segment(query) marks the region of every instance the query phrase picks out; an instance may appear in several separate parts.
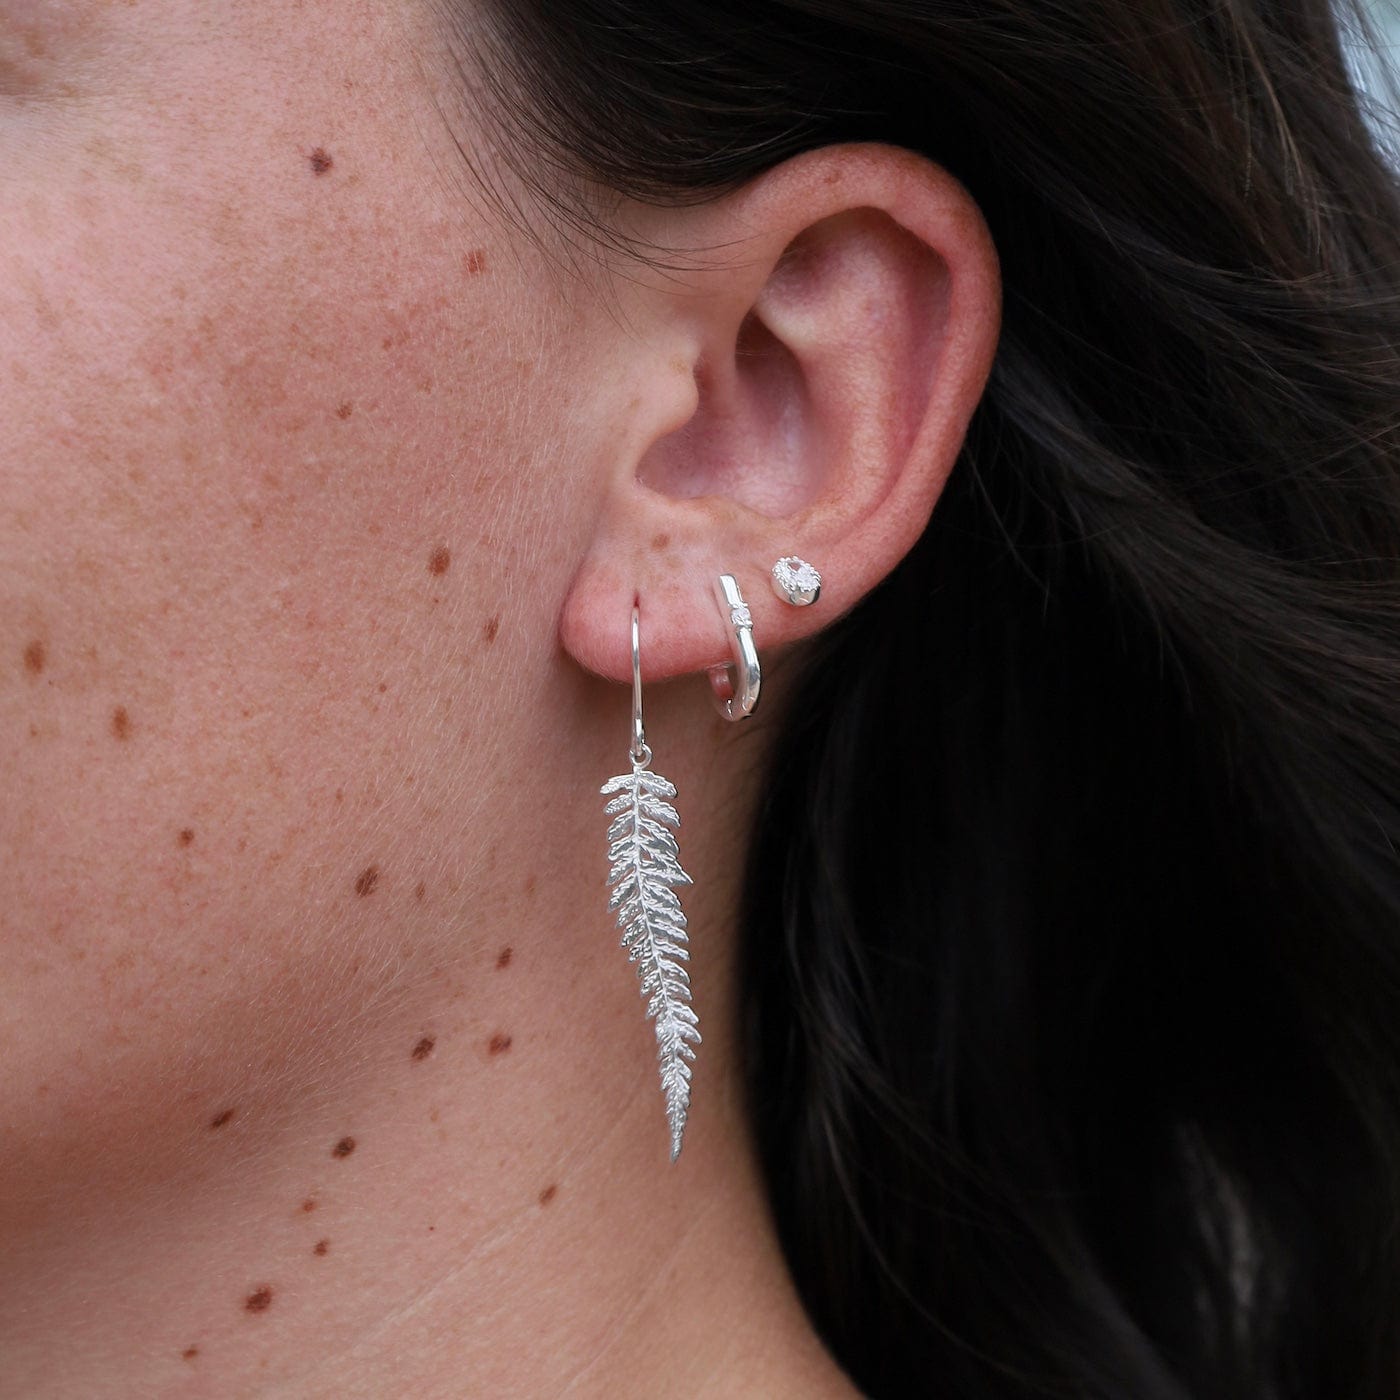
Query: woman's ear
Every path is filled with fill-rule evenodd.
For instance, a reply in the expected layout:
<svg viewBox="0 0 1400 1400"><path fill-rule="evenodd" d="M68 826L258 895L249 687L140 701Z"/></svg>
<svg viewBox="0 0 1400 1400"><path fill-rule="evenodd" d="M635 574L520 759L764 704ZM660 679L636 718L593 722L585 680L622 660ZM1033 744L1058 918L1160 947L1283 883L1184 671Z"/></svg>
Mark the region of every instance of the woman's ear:
<svg viewBox="0 0 1400 1400"><path fill-rule="evenodd" d="M631 679L630 608L639 594L646 640L641 661L647 681L700 671L730 659L730 631L713 599L714 578L733 573L752 611L759 651L803 638L851 608L893 569L922 533L955 460L992 364L1000 323L1000 278L995 248L979 209L963 186L939 165L896 146L862 143L827 146L794 157L717 202L655 213L658 238L671 247L725 251L685 271L628 282L629 320L640 330L619 337L600 403L616 416L617 456L607 464L593 537L561 611L561 643L581 666L620 683ZM816 566L823 576L819 603L798 609L775 597L767 577L775 560L795 553Z"/></svg>

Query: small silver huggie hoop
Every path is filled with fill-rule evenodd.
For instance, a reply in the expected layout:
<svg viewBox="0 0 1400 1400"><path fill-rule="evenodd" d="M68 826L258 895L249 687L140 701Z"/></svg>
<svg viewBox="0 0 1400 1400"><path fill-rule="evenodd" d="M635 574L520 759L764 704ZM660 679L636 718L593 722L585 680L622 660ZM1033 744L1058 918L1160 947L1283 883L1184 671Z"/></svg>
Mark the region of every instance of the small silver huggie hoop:
<svg viewBox="0 0 1400 1400"><path fill-rule="evenodd" d="M753 713L759 698L761 675L760 665L753 639L751 614L732 574L719 574L714 589L715 596L726 621L732 628L731 641L737 680L730 679L728 663L711 666L708 672L717 705L721 714L731 720L740 720ZM722 692L727 687L732 693L727 699Z"/></svg>

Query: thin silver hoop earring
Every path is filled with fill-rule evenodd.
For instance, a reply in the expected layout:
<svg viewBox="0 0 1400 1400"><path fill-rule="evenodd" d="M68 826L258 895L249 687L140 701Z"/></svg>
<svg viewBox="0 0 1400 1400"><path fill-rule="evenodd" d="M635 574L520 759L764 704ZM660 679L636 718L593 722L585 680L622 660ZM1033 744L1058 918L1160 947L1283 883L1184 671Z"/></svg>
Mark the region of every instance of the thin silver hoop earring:
<svg viewBox="0 0 1400 1400"><path fill-rule="evenodd" d="M654 1017L660 1074L671 1138L671 1162L679 1156L689 1106L692 1048L701 1038L691 1000L685 915L673 886L693 883L679 863L678 843L667 826L679 827L680 817L668 800L678 792L672 782L649 770L652 757L643 726L639 634L639 599L634 597L631 613L633 696L630 754L632 771L610 778L599 790L602 795L615 794L604 808L613 819L608 829L610 905L623 932L621 943L637 966L641 994L648 997L647 1016Z"/></svg>
<svg viewBox="0 0 1400 1400"><path fill-rule="evenodd" d="M714 594L726 622L731 628L731 646L737 678L731 677L729 662L711 666L708 671L714 698L720 712L728 719L738 721L752 714L758 702L761 682L761 669L752 634L752 617L733 575L719 574L714 587Z"/></svg>

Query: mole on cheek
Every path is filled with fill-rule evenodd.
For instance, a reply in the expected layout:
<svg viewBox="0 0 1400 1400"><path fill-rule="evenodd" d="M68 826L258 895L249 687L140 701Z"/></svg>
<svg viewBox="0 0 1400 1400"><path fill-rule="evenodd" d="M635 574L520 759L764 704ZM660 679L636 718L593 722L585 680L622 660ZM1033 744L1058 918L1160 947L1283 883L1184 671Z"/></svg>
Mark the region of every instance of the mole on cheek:
<svg viewBox="0 0 1400 1400"><path fill-rule="evenodd" d="M131 730L131 721L125 706L118 706L112 711L111 722L111 732L118 741L125 741L129 739Z"/></svg>
<svg viewBox="0 0 1400 1400"><path fill-rule="evenodd" d="M512 1043L512 1038L509 1034L502 1032L494 1033L488 1043L488 1052L493 1056L498 1055L509 1049Z"/></svg>
<svg viewBox="0 0 1400 1400"><path fill-rule="evenodd" d="M557 1184L550 1183L539 1194L538 1201L541 1206L546 1206L552 1202L556 1195L558 1189Z"/></svg>
<svg viewBox="0 0 1400 1400"><path fill-rule="evenodd" d="M338 1158L345 1158L354 1151L356 1144L354 1137L346 1136L336 1142L332 1150L332 1155Z"/></svg>
<svg viewBox="0 0 1400 1400"><path fill-rule="evenodd" d="M313 171L317 175L322 175L328 172L333 166L333 158L322 148L318 147L310 153L309 162Z"/></svg>
<svg viewBox="0 0 1400 1400"><path fill-rule="evenodd" d="M317 1203L314 1198L307 1198L302 1201L301 1206L302 1211L308 1213L312 1211L316 1208Z"/></svg>
<svg viewBox="0 0 1400 1400"><path fill-rule="evenodd" d="M463 268L470 275L476 275L485 270L487 263L487 255L485 249L478 249L468 252L463 258Z"/></svg>
<svg viewBox="0 0 1400 1400"><path fill-rule="evenodd" d="M429 1035L419 1039L411 1051L411 1058L416 1061L420 1061L428 1057L435 1045L435 1038Z"/></svg>
<svg viewBox="0 0 1400 1400"><path fill-rule="evenodd" d="M315 1245L313 1249L313 1253L319 1256L324 1256L327 1252L329 1244L329 1239L321 1239Z"/></svg>
<svg viewBox="0 0 1400 1400"><path fill-rule="evenodd" d="M494 643L499 631L501 617L497 615L489 619L485 625L483 631L485 641L489 644Z"/></svg>
<svg viewBox="0 0 1400 1400"><path fill-rule="evenodd" d="M363 870L357 877L354 884L355 893L361 897L367 896L373 892L379 882L380 872L377 865L371 865Z"/></svg>
<svg viewBox="0 0 1400 1400"><path fill-rule="evenodd" d="M44 642L40 639L35 639L26 646L23 653L23 662L26 672L33 676L41 675L46 663L46 648Z"/></svg>
<svg viewBox="0 0 1400 1400"><path fill-rule="evenodd" d="M246 1310L250 1312L263 1312L269 1307L273 1297L273 1291L271 1287L265 1285L260 1287L246 1297L244 1305Z"/></svg>
<svg viewBox="0 0 1400 1400"><path fill-rule="evenodd" d="M449 548L444 545L435 548L429 558L428 567L430 574L437 576L444 574L451 565L451 554Z"/></svg>
<svg viewBox="0 0 1400 1400"><path fill-rule="evenodd" d="M181 846L189 846L193 841L195 837L195 833L193 829L189 828L182 828L178 834L178 841Z"/></svg>
<svg viewBox="0 0 1400 1400"><path fill-rule="evenodd" d="M497 957L495 966L497 970L502 970L509 966L514 952L510 946L505 946L500 951Z"/></svg>
<svg viewBox="0 0 1400 1400"><path fill-rule="evenodd" d="M424 883L420 881L415 888L414 894L416 901L421 901L425 898L426 887Z"/></svg>
<svg viewBox="0 0 1400 1400"><path fill-rule="evenodd" d="M220 1112L211 1120L209 1125L211 1129L217 1129L229 1122L236 1112L236 1108L230 1107Z"/></svg>
<svg viewBox="0 0 1400 1400"><path fill-rule="evenodd" d="M653 550L663 550L669 545L670 541L669 534L662 532L654 536L651 542Z"/></svg>
<svg viewBox="0 0 1400 1400"><path fill-rule="evenodd" d="M199 1350L197 1346L189 1346L181 1354L183 1359L188 1360L194 1359L198 1354Z"/></svg>
<svg viewBox="0 0 1400 1400"><path fill-rule="evenodd" d="M336 416L343 420L348 419L353 413L353 403L346 401L339 404L336 410Z"/></svg>

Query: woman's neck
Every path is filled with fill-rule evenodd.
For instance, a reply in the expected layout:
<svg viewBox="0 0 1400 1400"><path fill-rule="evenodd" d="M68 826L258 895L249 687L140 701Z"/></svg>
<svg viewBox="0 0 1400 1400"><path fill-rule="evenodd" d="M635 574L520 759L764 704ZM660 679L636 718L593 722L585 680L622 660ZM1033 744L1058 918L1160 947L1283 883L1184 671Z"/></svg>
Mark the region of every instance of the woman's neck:
<svg viewBox="0 0 1400 1400"><path fill-rule="evenodd" d="M851 1393L814 1338L793 1292L769 1218L743 1115L732 997L733 851L742 824L697 820L682 830L696 1006L702 1030L684 1150L672 1165L651 1021L607 908L604 798L584 789L582 770L607 768L593 755L561 779L560 817L529 829L525 812L502 813L503 827L527 833L519 843L500 842L410 900L422 937L388 919L347 926L340 965L306 969L289 934L286 972L272 1001L253 1008L210 992L210 1045L243 1047L201 1062L163 1063L160 1035L111 1050L128 1062L119 1081L155 1084L133 1135L130 1103L110 1106L121 1132L55 1112L51 1144L11 1144L28 1168L0 1208L7 1282L0 1294L0 1343L9 1388L34 1400L80 1395L329 1396L806 1396ZM684 816L727 809L724 766L675 758L669 765ZM35 1146L49 1166L34 1180Z"/></svg>

